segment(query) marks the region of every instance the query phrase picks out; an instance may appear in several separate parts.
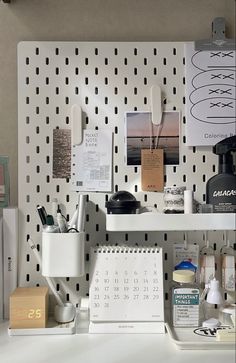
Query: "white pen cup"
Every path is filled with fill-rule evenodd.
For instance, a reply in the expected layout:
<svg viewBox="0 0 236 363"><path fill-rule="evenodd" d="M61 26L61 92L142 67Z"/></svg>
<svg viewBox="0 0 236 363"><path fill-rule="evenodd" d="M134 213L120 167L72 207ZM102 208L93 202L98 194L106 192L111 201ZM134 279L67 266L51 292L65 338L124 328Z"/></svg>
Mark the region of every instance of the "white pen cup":
<svg viewBox="0 0 236 363"><path fill-rule="evenodd" d="M78 277L84 275L84 233L50 233L42 232L42 275L48 277Z"/></svg>

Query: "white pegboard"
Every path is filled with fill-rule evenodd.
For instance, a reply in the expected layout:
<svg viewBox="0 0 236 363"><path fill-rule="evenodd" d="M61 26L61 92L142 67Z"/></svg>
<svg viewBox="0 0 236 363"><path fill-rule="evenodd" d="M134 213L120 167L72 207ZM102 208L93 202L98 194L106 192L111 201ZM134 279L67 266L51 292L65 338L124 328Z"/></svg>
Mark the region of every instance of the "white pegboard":
<svg viewBox="0 0 236 363"><path fill-rule="evenodd" d="M165 110L176 110L181 112L180 129L180 166L166 166L165 175L166 185L182 185L194 190L195 199L201 203L205 198L205 182L216 172L217 161L210 148L187 147L185 132L185 96L184 43L162 43L150 42L146 43L94 42L21 42L18 47L18 92L19 176L20 242L20 278L19 283L23 285L42 284L41 271L30 251L27 241L29 234L41 249L41 226L35 209L38 204L44 205L47 211L50 211L52 199L57 197L69 219L73 212L78 199L78 193L71 192L69 179L52 179L52 148L53 128L70 129L70 118L71 106L76 103L82 107L84 128L91 129L111 129L114 135L113 175L114 191L127 190L134 194L143 206L154 206L162 210L163 204L163 193L142 192L140 182L140 167L125 166L124 159L125 154L124 135L124 114L128 111L150 111L150 87L154 84L160 85L165 99ZM103 193L90 193L88 197L86 219L86 275L82 278L60 279L57 287L66 297L76 303L81 295L87 294L89 279L88 270L90 245L110 243L144 244L148 245L157 244L164 247L164 255L165 281L170 281L172 242L183 242L183 233L168 232L124 233L108 233L105 229L105 202L111 195ZM223 233L210 232L210 240L218 251L222 244ZM203 233L192 232L188 234L190 241L203 245ZM168 282L164 290L168 293Z"/></svg>

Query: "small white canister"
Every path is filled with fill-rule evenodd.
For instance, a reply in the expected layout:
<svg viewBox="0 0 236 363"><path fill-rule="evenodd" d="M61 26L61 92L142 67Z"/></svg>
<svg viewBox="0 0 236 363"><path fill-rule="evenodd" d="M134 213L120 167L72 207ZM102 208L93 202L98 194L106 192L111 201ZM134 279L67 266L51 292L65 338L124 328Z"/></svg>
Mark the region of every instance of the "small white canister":
<svg viewBox="0 0 236 363"><path fill-rule="evenodd" d="M184 192L187 188L183 186L167 186L165 187L164 188L164 205L165 203L164 213L168 214L169 213L184 213Z"/></svg>

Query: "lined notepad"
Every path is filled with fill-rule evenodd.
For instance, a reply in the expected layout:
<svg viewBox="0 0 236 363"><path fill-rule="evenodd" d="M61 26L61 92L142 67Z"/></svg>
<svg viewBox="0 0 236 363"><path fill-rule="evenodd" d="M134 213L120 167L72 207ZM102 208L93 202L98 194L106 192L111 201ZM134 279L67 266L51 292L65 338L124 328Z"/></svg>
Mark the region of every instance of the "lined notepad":
<svg viewBox="0 0 236 363"><path fill-rule="evenodd" d="M163 277L162 254L162 249L156 247L152 248L127 247L118 247L107 246L91 249L90 279L90 290L89 294L90 300L90 322L164 322L163 295Z"/></svg>

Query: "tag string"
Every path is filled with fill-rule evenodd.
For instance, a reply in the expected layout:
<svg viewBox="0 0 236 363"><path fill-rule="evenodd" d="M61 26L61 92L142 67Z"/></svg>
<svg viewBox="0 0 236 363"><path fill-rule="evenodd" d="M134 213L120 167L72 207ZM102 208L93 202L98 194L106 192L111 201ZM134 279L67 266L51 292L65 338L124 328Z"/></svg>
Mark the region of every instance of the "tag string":
<svg viewBox="0 0 236 363"><path fill-rule="evenodd" d="M153 128L152 117L151 117L152 115L150 111L149 116L149 123L150 133L149 131L150 136L149 140L150 142L149 141L149 146L150 152L153 148L153 141L152 143L153 137Z"/></svg>
<svg viewBox="0 0 236 363"><path fill-rule="evenodd" d="M150 152L152 149L156 149L158 148L159 140L160 135L163 127L163 122L160 123L162 124L157 125L157 131L156 136L154 136L154 126L152 122L151 112L150 114L149 112L149 117L150 135L150 139L149 137L150 142L149 144ZM155 148L153 145L153 138L155 137Z"/></svg>

